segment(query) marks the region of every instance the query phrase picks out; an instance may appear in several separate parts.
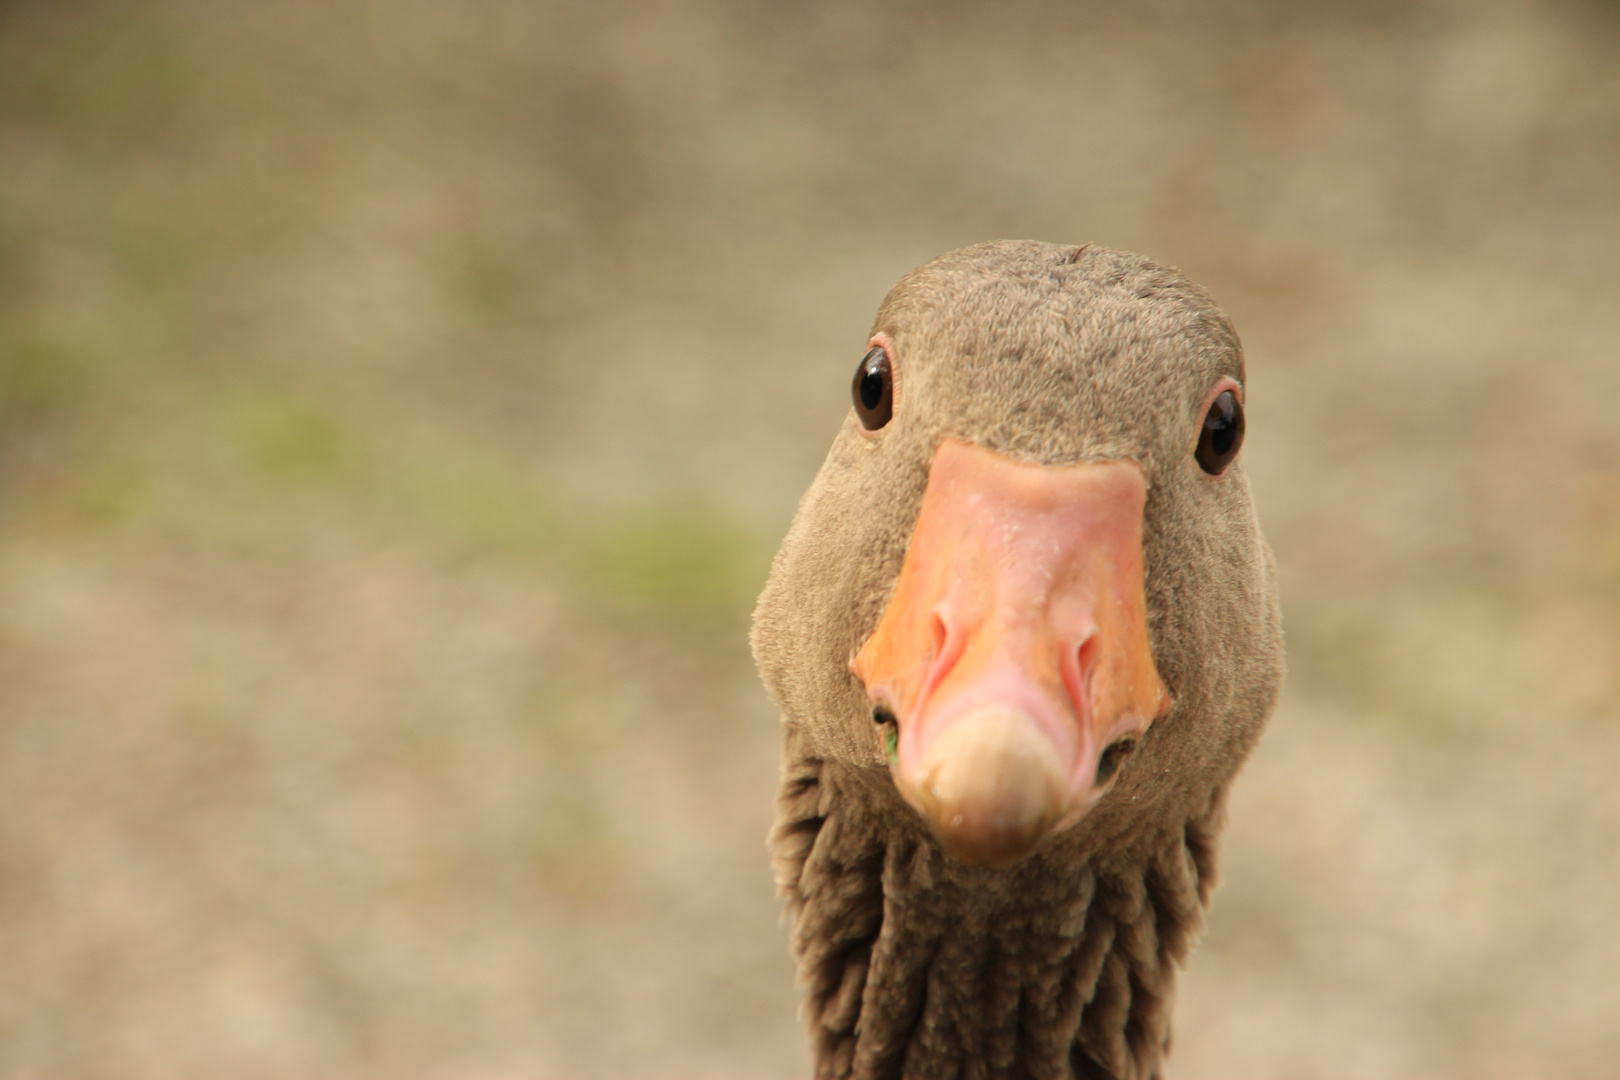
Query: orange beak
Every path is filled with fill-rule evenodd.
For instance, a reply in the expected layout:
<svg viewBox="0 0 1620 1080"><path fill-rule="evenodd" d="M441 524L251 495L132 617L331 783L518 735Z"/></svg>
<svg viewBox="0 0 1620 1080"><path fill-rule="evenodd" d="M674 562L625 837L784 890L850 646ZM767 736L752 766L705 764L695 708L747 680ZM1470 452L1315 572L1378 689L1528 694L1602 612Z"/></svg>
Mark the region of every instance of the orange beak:
<svg viewBox="0 0 1620 1080"><path fill-rule="evenodd" d="M1156 670L1146 626L1141 533L1147 483L1139 466L1127 460L1049 467L1020 464L978 446L948 440L936 452L922 506L892 598L877 627L851 663L876 708L893 714L898 730L889 763L899 790L928 820L946 848L967 862L999 868L1023 858L1046 833L1074 824L1106 792L1122 753L1170 708L1171 699Z"/></svg>

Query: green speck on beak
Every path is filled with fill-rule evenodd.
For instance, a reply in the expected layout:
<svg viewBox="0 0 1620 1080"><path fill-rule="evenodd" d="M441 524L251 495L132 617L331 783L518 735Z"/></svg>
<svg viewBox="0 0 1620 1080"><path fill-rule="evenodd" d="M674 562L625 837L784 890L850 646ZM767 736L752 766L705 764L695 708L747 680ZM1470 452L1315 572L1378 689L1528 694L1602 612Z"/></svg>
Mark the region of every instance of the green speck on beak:
<svg viewBox="0 0 1620 1080"><path fill-rule="evenodd" d="M883 737L885 755L891 766L897 764L898 756L898 729L897 724L885 725Z"/></svg>

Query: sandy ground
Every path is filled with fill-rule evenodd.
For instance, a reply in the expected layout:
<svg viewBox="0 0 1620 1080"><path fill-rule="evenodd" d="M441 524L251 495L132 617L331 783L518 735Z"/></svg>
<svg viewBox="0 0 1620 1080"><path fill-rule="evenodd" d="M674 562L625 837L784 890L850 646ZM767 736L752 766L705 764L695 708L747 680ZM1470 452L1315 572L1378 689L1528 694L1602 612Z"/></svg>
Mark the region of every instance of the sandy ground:
<svg viewBox="0 0 1620 1080"><path fill-rule="evenodd" d="M807 1074L794 987L764 853L778 732L745 650L746 616L773 547L838 423L871 313L898 274L942 250L999 235L1093 242L1143 251L1207 283L1234 315L1250 355L1249 469L1283 578L1292 674L1285 702L1236 791L1215 912L1183 987L1173 1077L1604 1077L1620 1067L1620 347L1620 10L1613 3L893 4L698 0L642 4L192 2L12 3L0 22L0 1078L788 1078Z"/></svg>

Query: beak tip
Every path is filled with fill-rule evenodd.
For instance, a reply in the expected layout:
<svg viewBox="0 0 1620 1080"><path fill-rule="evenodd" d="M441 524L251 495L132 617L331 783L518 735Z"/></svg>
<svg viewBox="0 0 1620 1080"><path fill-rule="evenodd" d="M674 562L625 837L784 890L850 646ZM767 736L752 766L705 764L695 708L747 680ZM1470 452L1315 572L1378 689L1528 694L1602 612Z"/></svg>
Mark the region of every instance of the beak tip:
<svg viewBox="0 0 1620 1080"><path fill-rule="evenodd" d="M1067 786L1056 750L1031 718L999 709L988 709L963 718L933 741L919 766L916 781L901 787L911 789L912 801L923 811L938 838L950 853L968 863L991 868L1004 868L1024 859L1064 813Z"/></svg>
<svg viewBox="0 0 1620 1080"><path fill-rule="evenodd" d="M951 826L934 821L935 835L950 854L964 862L989 869L1005 869L1023 860L1034 848L1047 831L1045 821L1032 827L1007 829L964 824L960 815Z"/></svg>

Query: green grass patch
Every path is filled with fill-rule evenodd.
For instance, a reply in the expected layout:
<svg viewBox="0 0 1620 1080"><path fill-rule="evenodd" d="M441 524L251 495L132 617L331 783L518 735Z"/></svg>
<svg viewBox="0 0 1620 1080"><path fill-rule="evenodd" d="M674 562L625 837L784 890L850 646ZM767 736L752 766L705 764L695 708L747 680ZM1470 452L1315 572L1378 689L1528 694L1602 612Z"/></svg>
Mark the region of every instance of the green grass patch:
<svg viewBox="0 0 1620 1080"><path fill-rule="evenodd" d="M628 514L615 523L588 525L576 539L574 557L581 560L589 573L587 581L599 598L618 604L719 613L746 609L760 585L769 556L760 540L716 513L705 513L697 507L664 507Z"/></svg>
<svg viewBox="0 0 1620 1080"><path fill-rule="evenodd" d="M259 477L284 484L331 480L353 464L354 453L340 418L310 401L277 391L242 396L224 411L223 421L246 465Z"/></svg>
<svg viewBox="0 0 1620 1080"><path fill-rule="evenodd" d="M8 426L48 421L70 411L87 397L96 382L98 363L89 352L55 340L31 337L0 339L0 422Z"/></svg>
<svg viewBox="0 0 1620 1080"><path fill-rule="evenodd" d="M315 495L386 528L459 557L517 559L551 570L580 599L609 608L725 616L746 612L769 564L770 543L699 500L663 500L652 505L589 512L561 501L534 465L457 432L411 424L397 417L367 424L337 405L278 388L230 393L219 408L218 428L229 447L224 472L212 481L242 491L230 472L240 470L250 498L271 506L279 499ZM202 443L189 446L194 463Z"/></svg>
<svg viewBox="0 0 1620 1080"><path fill-rule="evenodd" d="M17 511L40 527L88 534L125 526L179 536L277 536L338 522L459 560L494 560L524 565L547 576L582 605L610 617L672 617L685 626L734 627L748 612L769 565L773 542L699 498L663 498L649 504L587 509L560 497L541 466L452 425L432 424L420 416L381 412L373 403L316 395L290 385L255 381L185 390L121 415L122 428L107 432L52 475ZM60 370L43 353L0 369L30 411L46 409L80 391L68 360Z"/></svg>

